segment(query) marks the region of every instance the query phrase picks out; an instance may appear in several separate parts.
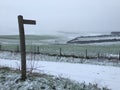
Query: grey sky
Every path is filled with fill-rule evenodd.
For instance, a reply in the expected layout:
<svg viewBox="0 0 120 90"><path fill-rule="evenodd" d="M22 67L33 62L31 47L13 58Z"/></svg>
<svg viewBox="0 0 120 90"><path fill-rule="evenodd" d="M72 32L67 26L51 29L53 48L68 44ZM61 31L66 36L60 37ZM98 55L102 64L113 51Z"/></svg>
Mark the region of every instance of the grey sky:
<svg viewBox="0 0 120 90"><path fill-rule="evenodd" d="M0 34L18 34L18 27L17 16L21 14L22 15L27 19L35 19L37 22L37 26L25 25L25 27L26 34L46 34L55 33L56 31L75 32L83 32L95 33L95 32L99 33L103 32L120 31L120 0L1 0L0 5Z"/></svg>

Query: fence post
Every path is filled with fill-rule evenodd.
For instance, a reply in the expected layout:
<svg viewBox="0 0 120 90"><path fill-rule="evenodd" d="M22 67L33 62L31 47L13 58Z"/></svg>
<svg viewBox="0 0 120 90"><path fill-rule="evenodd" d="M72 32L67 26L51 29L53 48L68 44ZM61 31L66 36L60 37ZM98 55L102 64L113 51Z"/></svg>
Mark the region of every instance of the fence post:
<svg viewBox="0 0 120 90"><path fill-rule="evenodd" d="M36 52L36 47L37 46L33 45L33 54L37 53Z"/></svg>
<svg viewBox="0 0 120 90"><path fill-rule="evenodd" d="M99 52L97 58L101 57L100 56Z"/></svg>
<svg viewBox="0 0 120 90"><path fill-rule="evenodd" d="M120 60L120 52L119 50L119 55L118 60Z"/></svg>
<svg viewBox="0 0 120 90"><path fill-rule="evenodd" d="M19 52L19 45L17 45L17 49L16 52Z"/></svg>
<svg viewBox="0 0 120 90"><path fill-rule="evenodd" d="M62 49L60 47L60 57L62 54Z"/></svg>
<svg viewBox="0 0 120 90"><path fill-rule="evenodd" d="M1 48L2 46L0 42L0 44L0 50L1 52Z"/></svg>
<svg viewBox="0 0 120 90"><path fill-rule="evenodd" d="M33 52L34 56L34 60L35 60L36 50L36 46L34 44L34 54Z"/></svg>
<svg viewBox="0 0 120 90"><path fill-rule="evenodd" d="M37 46L37 52L39 55L39 46Z"/></svg>
<svg viewBox="0 0 120 90"><path fill-rule="evenodd" d="M86 48L85 52L86 56L85 58L88 59L88 54L87 56L88 52Z"/></svg>

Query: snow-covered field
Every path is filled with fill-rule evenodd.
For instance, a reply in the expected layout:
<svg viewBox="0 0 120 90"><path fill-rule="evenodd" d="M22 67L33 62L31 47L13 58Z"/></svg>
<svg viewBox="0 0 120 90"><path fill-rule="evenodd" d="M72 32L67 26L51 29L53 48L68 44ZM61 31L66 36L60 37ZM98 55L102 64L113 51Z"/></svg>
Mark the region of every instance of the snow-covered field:
<svg viewBox="0 0 120 90"><path fill-rule="evenodd" d="M120 84L119 86L120 78L120 61L116 61L118 60L114 61L116 62L112 61L110 63L110 60L102 60L98 59L94 60L79 59L73 58L69 58L61 57L63 58L47 56L43 55L35 55L27 54L27 70L31 69L31 67L34 68L34 72L42 72L53 75L60 76L67 78L69 78L76 81L81 82L85 82L86 84L93 83L97 83L99 87L107 87L113 90L120 90ZM20 53L17 53L3 52L1 50L0 55L0 66L5 66L13 68L20 69ZM40 42L41 42L45 44L50 42L57 43L61 43L55 40L57 39L52 38L54 39L44 41L40 40ZM101 51L102 49L98 47L95 48L95 45L91 47L86 45L89 49L94 48L95 50L98 49L98 51ZM112 51L113 52L107 55L112 56L118 57L118 55ZM82 49L84 48L80 46L77 48L77 46L76 44L75 47L78 51L84 52L84 49L83 51L79 50L79 48L83 48ZM114 51L118 53L119 49L119 45L117 49L116 47ZM68 52L67 53L74 51L73 50L73 48L72 51L69 51L68 48L66 49L62 49ZM113 49L113 47L111 47L107 49ZM93 53L92 50L88 50L92 53ZM30 43L35 43L31 41ZM68 63L68 62L72 62L73 63ZM67 41L69 39L68 37ZM75 52L76 50L76 49L74 50ZM77 54L75 53L74 53L75 55ZM115 47L114 44L113 46ZM105 51L104 49L102 50ZM104 54L103 52L101 53ZM62 39L61 41L63 41ZM39 44L38 42L37 44ZM96 45L97 47L97 44ZM86 47L85 48L86 50ZM51 49L50 50L51 52ZM36 61L33 61L34 60ZM96 64L98 65L95 65ZM118 67L115 67L116 66Z"/></svg>
<svg viewBox="0 0 120 90"><path fill-rule="evenodd" d="M60 50L61 48L61 53L64 55L74 55L82 57L85 57L86 55L86 48L87 50L87 55L90 57L97 57L98 55L102 57L105 57L111 54L113 55L117 55L116 56L117 59L119 54L120 48L119 49L120 45L120 42L109 42L89 44L84 44L80 45L76 44L66 44L67 41L71 40L70 34L70 36L66 36L66 33L65 35L57 36L49 36L45 35L47 36L42 35L44 36L27 35L26 38L26 51L29 52L38 52L45 53L56 54L60 54ZM20 46L19 45L19 37L15 35L8 36L4 35L6 36L0 36L0 50L17 51L19 51ZM92 38L94 39L103 38L107 39L108 38L117 38L119 39L120 37L115 37L116 36L112 37L92 37L91 40ZM83 39L87 39L87 38L83 38ZM88 37L88 38L89 39L91 38ZM72 35L75 36L77 35Z"/></svg>
<svg viewBox="0 0 120 90"><path fill-rule="evenodd" d="M64 77L69 78L73 80L75 80L79 82L94 83L96 83L101 87L105 86L112 89L113 90L119 90L120 86L119 84L120 80L119 76L120 74L120 69L119 67L107 66L92 65L84 64L78 64L64 63L56 62L40 61L36 61L30 62L32 61L27 61L27 68L30 68L32 63L34 63L34 67L38 69L33 70L35 71L33 72L37 72L44 71L46 73L48 73L52 75L60 75L58 76L62 75ZM20 66L20 61L16 60L2 59L0 59L0 66L8 66L14 68L19 68Z"/></svg>
<svg viewBox="0 0 120 90"><path fill-rule="evenodd" d="M28 53L26 55L27 60L45 61L58 62L62 62L77 63L89 64L98 65L111 66L115 66L120 67L120 61L116 59L115 60L113 59L114 60L102 59L97 58L99 59L84 59L80 58L66 57L53 56L49 56L40 54L36 54ZM0 51L0 58L3 59L16 60L20 60L20 53L5 51ZM109 56L107 57L116 57L118 56L111 55Z"/></svg>

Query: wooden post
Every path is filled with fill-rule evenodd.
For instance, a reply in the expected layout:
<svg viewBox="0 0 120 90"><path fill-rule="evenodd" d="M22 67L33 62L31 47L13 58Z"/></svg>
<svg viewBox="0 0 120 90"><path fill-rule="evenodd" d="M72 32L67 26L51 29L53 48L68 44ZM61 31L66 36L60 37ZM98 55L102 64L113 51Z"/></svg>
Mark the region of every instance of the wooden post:
<svg viewBox="0 0 120 90"><path fill-rule="evenodd" d="M120 50L119 53L118 60L120 60Z"/></svg>
<svg viewBox="0 0 120 90"><path fill-rule="evenodd" d="M19 52L19 45L17 45L16 48L16 52Z"/></svg>
<svg viewBox="0 0 120 90"><path fill-rule="evenodd" d="M39 55L39 46L37 46L37 52Z"/></svg>
<svg viewBox="0 0 120 90"><path fill-rule="evenodd" d="M60 57L62 54L62 49L60 47Z"/></svg>
<svg viewBox="0 0 120 90"><path fill-rule="evenodd" d="M87 48L85 51L86 55L86 60L88 57L87 52Z"/></svg>
<svg viewBox="0 0 120 90"><path fill-rule="evenodd" d="M36 24L36 21L30 20L24 20L22 15L19 15L18 18L19 29L20 39L20 44L21 58L21 80L25 80L26 78L26 53L25 40L24 26L24 24Z"/></svg>
<svg viewBox="0 0 120 90"><path fill-rule="evenodd" d="M100 56L99 51L98 54L97 58L101 57Z"/></svg>
<svg viewBox="0 0 120 90"><path fill-rule="evenodd" d="M21 74L21 79L24 80L26 79L26 53L25 40L24 30L23 21L23 16L19 15L21 16L18 16L19 29L20 39L20 47L21 51L20 49L21 53L21 70L22 76Z"/></svg>
<svg viewBox="0 0 120 90"><path fill-rule="evenodd" d="M0 42L0 44L0 50L1 52L1 48L2 46Z"/></svg>

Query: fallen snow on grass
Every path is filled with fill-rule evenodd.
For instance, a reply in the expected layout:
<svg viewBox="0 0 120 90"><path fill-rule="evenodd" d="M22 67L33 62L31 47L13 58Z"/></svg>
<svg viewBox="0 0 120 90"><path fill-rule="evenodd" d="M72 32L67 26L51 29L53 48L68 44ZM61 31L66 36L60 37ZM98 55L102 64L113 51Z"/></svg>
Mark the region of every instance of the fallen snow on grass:
<svg viewBox="0 0 120 90"><path fill-rule="evenodd" d="M80 58L66 57L52 56L44 55L40 54L36 54L28 53L26 55L26 59L29 60L44 61L60 62L64 62L75 63L90 64L99 65L113 66L120 67L120 61L119 61L115 59L110 60L106 59L98 59L100 58L94 59L84 59ZM0 52L0 59L4 59L15 60L20 60L21 58L20 53L13 52L1 51ZM107 56L110 58L110 57L113 58L111 57L115 57L117 56L112 54Z"/></svg>
<svg viewBox="0 0 120 90"><path fill-rule="evenodd" d="M87 85L84 83L79 83L75 81L73 81L67 78L58 77L51 75L49 75L41 73L34 73L28 74L27 72L27 79L25 81L21 81L20 76L20 71L18 70L13 70L7 67L0 67L0 90L110 90L105 87L101 88L99 88L97 84L91 84Z"/></svg>
<svg viewBox="0 0 120 90"><path fill-rule="evenodd" d="M55 62L39 61L27 61L27 68L30 68L32 63L36 69L35 68L34 72L38 72L43 71L46 73L48 73L52 75L59 75L57 76L62 75L64 77L71 78L69 79L75 80L79 82L83 82L85 81L87 83L96 83L101 87L105 86L112 89L113 90L119 90L120 86L119 84L120 80L119 75L120 77L120 69L119 67L105 66L94 65L82 64L77 64L65 63ZM20 61L16 60L0 59L0 66L8 66L14 68L19 68L20 66Z"/></svg>

